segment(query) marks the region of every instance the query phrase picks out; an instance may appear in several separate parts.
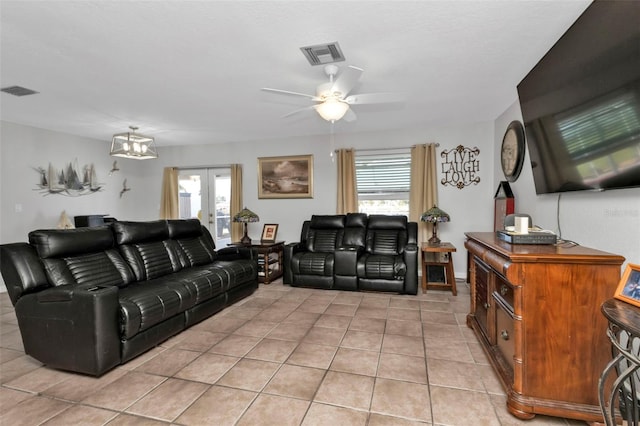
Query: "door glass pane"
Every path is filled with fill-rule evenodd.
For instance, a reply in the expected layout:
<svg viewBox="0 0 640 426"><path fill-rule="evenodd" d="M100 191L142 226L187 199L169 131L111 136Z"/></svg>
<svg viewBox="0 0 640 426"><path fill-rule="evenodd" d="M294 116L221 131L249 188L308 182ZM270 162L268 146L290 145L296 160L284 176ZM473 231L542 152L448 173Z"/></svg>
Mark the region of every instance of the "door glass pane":
<svg viewBox="0 0 640 426"><path fill-rule="evenodd" d="M179 218L182 219L197 218L202 220L201 195L201 176L198 174L193 174L188 171L182 171L179 175Z"/></svg>
<svg viewBox="0 0 640 426"><path fill-rule="evenodd" d="M231 181L229 168L207 168L203 169L184 169L179 172L179 219L197 218L208 229L215 241L217 248L225 247L231 240L230 229L231 225L230 212Z"/></svg>
<svg viewBox="0 0 640 426"><path fill-rule="evenodd" d="M215 175L215 203L216 243L217 247L222 247L231 242L231 231L230 208L231 184L231 179L229 174L217 173Z"/></svg>

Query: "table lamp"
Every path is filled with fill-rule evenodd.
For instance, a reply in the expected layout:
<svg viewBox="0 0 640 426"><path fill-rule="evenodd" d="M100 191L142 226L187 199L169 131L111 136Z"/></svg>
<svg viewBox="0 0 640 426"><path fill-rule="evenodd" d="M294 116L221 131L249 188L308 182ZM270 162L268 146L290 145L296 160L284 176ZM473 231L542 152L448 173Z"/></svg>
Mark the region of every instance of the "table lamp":
<svg viewBox="0 0 640 426"><path fill-rule="evenodd" d="M433 224L433 232L432 236L428 241L428 245L439 245L441 241L440 240L437 235L437 224L440 222L450 222L450 216L445 212L434 205L432 208L423 213L421 217L421 221Z"/></svg>
<svg viewBox="0 0 640 426"><path fill-rule="evenodd" d="M247 230L247 226L249 222L259 222L259 216L250 210L245 207L245 208L238 213L233 217L233 222L238 222L244 224L244 234L240 241L243 245L251 245L251 240L248 235Z"/></svg>

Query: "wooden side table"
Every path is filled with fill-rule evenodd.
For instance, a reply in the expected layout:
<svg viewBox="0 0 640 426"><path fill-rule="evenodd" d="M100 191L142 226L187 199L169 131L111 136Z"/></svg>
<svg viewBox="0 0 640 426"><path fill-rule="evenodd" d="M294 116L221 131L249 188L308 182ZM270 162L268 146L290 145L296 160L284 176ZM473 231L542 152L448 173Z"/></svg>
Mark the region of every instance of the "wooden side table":
<svg viewBox="0 0 640 426"><path fill-rule="evenodd" d="M452 257L452 253L457 251L456 247L448 242L443 242L438 245L430 245L424 242L421 247L422 257L422 288L424 293L428 288L437 289L450 289L453 295L457 296L457 291ZM437 266L444 267L446 279L444 283L438 282L428 282L428 268L431 266ZM440 255L444 253L447 254L448 260L444 262L440 260Z"/></svg>
<svg viewBox="0 0 640 426"><path fill-rule="evenodd" d="M259 243L252 243L251 247L257 251L258 257L258 265L259 269L258 274L258 281L261 283L268 284L283 275L284 241L277 241L272 243L261 242Z"/></svg>

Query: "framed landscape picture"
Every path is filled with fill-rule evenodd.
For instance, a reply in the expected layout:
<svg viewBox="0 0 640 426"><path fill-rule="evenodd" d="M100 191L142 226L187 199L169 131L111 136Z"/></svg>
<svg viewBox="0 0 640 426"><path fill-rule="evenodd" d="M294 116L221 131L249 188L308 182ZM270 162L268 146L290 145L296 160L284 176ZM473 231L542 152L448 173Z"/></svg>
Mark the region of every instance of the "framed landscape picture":
<svg viewBox="0 0 640 426"><path fill-rule="evenodd" d="M313 198L313 155L302 155L300 156L266 157L258 158L258 198Z"/></svg>
<svg viewBox="0 0 640 426"><path fill-rule="evenodd" d="M640 265L632 264L627 264L625 271L618 286L614 295L615 298L626 302L636 306L640 307Z"/></svg>

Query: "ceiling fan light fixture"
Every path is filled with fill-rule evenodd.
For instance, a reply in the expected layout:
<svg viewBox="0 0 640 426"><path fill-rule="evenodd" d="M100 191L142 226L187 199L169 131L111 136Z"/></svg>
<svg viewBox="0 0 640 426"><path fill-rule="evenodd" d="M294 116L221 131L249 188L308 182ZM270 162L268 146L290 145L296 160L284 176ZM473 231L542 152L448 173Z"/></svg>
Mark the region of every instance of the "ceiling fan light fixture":
<svg viewBox="0 0 640 426"><path fill-rule="evenodd" d="M316 106L316 110L321 117L327 121L333 122L339 120L344 117L349 108L348 104L334 98L330 98L319 104Z"/></svg>
<svg viewBox="0 0 640 426"><path fill-rule="evenodd" d="M151 159L157 159L158 157L154 137L145 136L135 132L138 128L130 125L131 132L122 133L113 135L110 152L111 156L140 160Z"/></svg>

